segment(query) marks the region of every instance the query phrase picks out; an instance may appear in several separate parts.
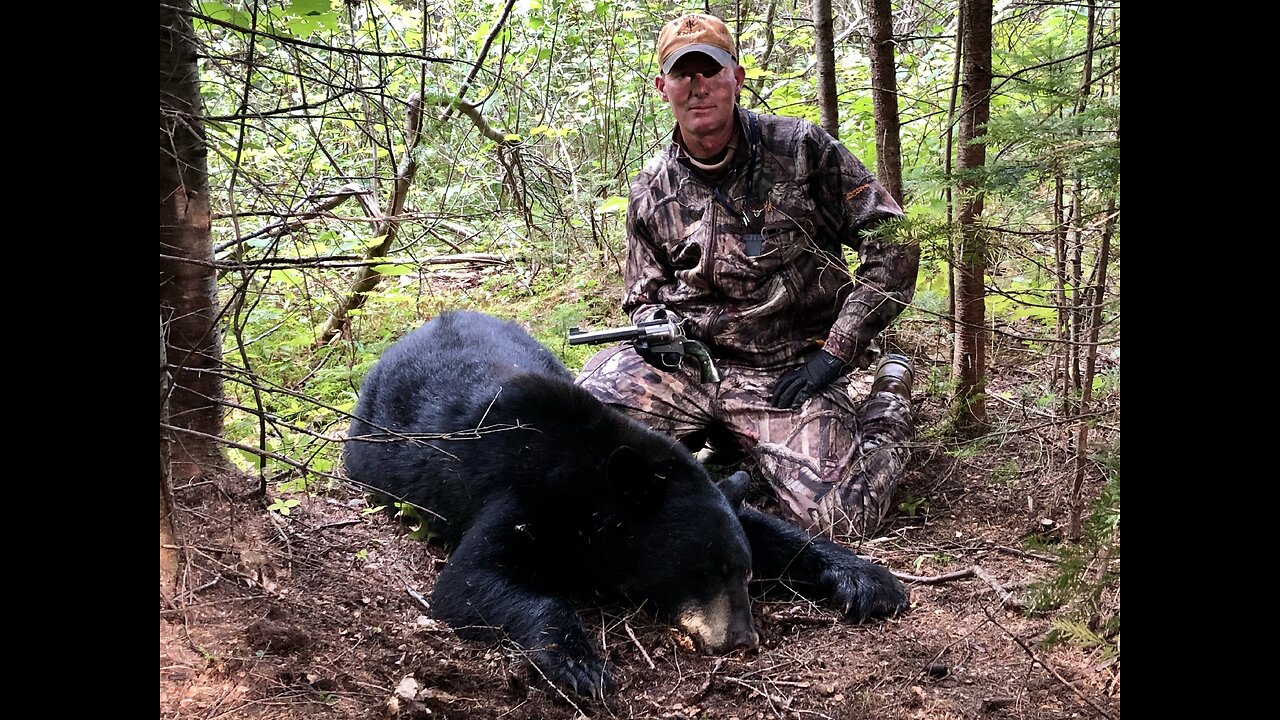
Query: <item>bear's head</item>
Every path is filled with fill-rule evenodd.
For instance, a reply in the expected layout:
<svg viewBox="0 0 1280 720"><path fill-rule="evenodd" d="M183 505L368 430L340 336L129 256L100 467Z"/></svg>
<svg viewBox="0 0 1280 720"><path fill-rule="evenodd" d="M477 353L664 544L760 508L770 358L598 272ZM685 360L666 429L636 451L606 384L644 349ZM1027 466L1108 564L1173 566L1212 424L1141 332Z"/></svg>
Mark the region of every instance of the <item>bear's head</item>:
<svg viewBox="0 0 1280 720"><path fill-rule="evenodd" d="M757 647L758 639L751 614L748 586L752 564L750 547L736 512L745 492L745 482L731 481L722 488L713 483L704 468L676 443L663 447L648 447L643 451L626 446L614 450L608 461L605 480L616 503L608 514L601 550L605 551L605 584L635 604L645 606L659 618L683 629L703 652L715 654Z"/></svg>

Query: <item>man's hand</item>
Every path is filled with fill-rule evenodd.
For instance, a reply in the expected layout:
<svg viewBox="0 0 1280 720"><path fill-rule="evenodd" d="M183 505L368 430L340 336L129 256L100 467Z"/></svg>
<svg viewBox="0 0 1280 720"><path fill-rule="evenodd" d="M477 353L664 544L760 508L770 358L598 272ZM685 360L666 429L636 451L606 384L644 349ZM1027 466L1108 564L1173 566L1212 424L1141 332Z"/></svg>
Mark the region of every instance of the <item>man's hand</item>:
<svg viewBox="0 0 1280 720"><path fill-rule="evenodd" d="M776 382L771 395L771 404L778 408L796 408L828 385L842 373L845 368L843 361L822 349L811 354L803 365L786 373Z"/></svg>

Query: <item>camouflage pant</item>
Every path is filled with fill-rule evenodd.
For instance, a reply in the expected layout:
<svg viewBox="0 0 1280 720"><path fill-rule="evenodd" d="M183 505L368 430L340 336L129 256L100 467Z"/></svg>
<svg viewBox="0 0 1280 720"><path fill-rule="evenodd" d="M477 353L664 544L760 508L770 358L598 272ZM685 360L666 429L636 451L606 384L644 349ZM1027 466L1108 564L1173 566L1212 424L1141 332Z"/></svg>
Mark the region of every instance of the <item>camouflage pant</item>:
<svg viewBox="0 0 1280 720"><path fill-rule="evenodd" d="M664 373L648 365L628 344L605 349L589 360L576 382L609 405L614 406L656 430L681 440L715 428L728 431L757 465L784 507L802 527L827 535L871 536L884 518L909 453L906 443L914 433L910 400L892 392L877 392L858 404L850 397L848 380L843 377L796 410L774 409L769 400L774 382L783 372L720 364L723 380L719 385L700 383L696 364L686 361L680 369Z"/></svg>

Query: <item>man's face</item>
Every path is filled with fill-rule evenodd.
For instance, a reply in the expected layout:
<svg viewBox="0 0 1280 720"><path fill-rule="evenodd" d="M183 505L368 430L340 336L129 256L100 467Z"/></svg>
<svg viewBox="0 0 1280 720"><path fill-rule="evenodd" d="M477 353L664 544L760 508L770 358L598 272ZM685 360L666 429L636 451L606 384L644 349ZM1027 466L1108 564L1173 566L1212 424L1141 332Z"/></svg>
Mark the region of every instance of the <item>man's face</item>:
<svg viewBox="0 0 1280 720"><path fill-rule="evenodd" d="M721 131L732 122L734 106L745 77L745 70L737 65L725 68L707 54L692 52L679 59L668 73L657 77L654 82L663 99L669 103L683 134L694 136L709 136Z"/></svg>

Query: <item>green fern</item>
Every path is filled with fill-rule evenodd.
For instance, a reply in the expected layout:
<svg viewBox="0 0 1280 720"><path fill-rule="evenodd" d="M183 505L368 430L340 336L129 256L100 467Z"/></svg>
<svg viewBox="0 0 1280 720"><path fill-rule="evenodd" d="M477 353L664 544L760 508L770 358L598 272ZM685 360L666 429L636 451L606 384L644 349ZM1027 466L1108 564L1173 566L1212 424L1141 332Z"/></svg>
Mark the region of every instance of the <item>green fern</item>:
<svg viewBox="0 0 1280 720"><path fill-rule="evenodd" d="M1031 612L1060 611L1044 644L1051 646L1068 642L1081 647L1101 649L1104 655L1117 654L1120 625L1120 608L1105 608L1103 600L1109 590L1118 592L1120 551L1120 492L1119 445L1108 449L1097 458L1107 474L1107 481L1084 523L1081 542L1062 545L1055 550L1060 561L1055 574L1029 587L1029 608Z"/></svg>

